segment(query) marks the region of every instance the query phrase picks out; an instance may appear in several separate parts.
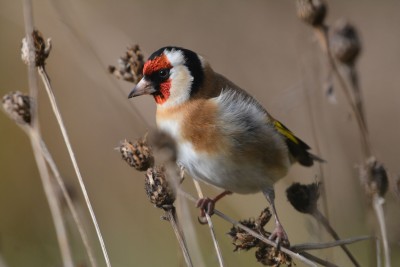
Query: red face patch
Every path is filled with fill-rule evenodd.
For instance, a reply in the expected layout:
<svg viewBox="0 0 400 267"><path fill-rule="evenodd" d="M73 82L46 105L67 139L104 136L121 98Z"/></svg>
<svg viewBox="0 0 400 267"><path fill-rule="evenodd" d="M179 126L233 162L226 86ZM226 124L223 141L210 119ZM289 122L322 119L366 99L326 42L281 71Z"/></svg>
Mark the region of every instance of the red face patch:
<svg viewBox="0 0 400 267"><path fill-rule="evenodd" d="M172 66L169 61L165 54L156 57L152 59L147 61L144 66L143 73L145 76L149 76L150 77L154 74L163 69L168 69L172 68ZM162 104L166 102L170 95L171 80L169 79L158 84L160 90L153 94L155 100L157 104Z"/></svg>
<svg viewBox="0 0 400 267"><path fill-rule="evenodd" d="M144 66L143 73L145 75L150 75L153 73L162 69L168 69L172 68L172 66L167 58L163 53L162 55L154 58L155 59L149 60L147 61Z"/></svg>
<svg viewBox="0 0 400 267"><path fill-rule="evenodd" d="M162 104L166 102L170 95L170 91L171 81L169 78L168 80L160 84L160 91L157 93L153 95L155 100L157 104Z"/></svg>

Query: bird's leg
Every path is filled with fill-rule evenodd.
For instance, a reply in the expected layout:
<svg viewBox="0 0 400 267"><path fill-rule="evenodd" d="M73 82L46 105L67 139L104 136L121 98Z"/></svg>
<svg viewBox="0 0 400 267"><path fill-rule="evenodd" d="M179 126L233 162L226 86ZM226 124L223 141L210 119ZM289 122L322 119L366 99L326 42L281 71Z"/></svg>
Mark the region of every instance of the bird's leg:
<svg viewBox="0 0 400 267"><path fill-rule="evenodd" d="M269 203L271 207L272 213L274 215L276 227L275 228L268 239L275 241L278 246L278 247L282 244L285 246L290 246L289 240L287 235L278 217L274 203L275 195L274 189L272 187L267 189L263 190L263 192Z"/></svg>
<svg viewBox="0 0 400 267"><path fill-rule="evenodd" d="M179 175L180 179L179 184L182 184L185 178L185 167L179 162L177 162L177 164L180 170Z"/></svg>
<svg viewBox="0 0 400 267"><path fill-rule="evenodd" d="M208 215L212 215L214 213L214 209L216 202L225 196L228 195L232 194L232 192L226 190L219 194L215 197L213 199L207 198L209 197L199 199L196 204L196 207L200 208L200 215L198 218L200 223L203 224L207 224L206 217L206 212Z"/></svg>

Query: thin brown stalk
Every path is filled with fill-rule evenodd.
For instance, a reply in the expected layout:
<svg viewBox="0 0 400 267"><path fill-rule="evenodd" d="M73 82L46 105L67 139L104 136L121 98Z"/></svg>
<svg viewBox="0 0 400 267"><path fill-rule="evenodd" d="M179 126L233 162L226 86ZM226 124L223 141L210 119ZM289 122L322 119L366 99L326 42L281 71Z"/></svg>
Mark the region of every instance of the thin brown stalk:
<svg viewBox="0 0 400 267"><path fill-rule="evenodd" d="M345 66L345 69L348 74L349 78L353 93L355 106L358 109L366 129L368 129L365 115L365 111L363 103L362 91L359 85L358 74L354 65L355 64L353 64L349 66Z"/></svg>
<svg viewBox="0 0 400 267"><path fill-rule="evenodd" d="M94 255L93 250L90 244L82 223L79 217L78 213L72 200L69 193L68 193L67 189L56 164L47 148L47 147L43 140L41 140L41 148L42 154L50 167L59 186L76 225L89 259L89 261L92 267L96 267L97 265Z"/></svg>
<svg viewBox="0 0 400 267"><path fill-rule="evenodd" d="M384 199L377 194L374 194L373 199L373 207L377 217L380 228L384 252L385 257L385 267L391 267L390 250L387 238L387 233L384 216L383 208L382 206L384 202Z"/></svg>
<svg viewBox="0 0 400 267"><path fill-rule="evenodd" d="M312 213L312 215L317 221L321 223L330 235L337 241L341 240L339 236L330 224L326 217L317 209ZM354 265L355 266L360 266L360 265L352 254L346 246L345 244L341 244L340 246L351 261Z"/></svg>
<svg viewBox="0 0 400 267"><path fill-rule="evenodd" d="M346 239L339 240L331 242L319 243L307 243L294 245L289 248L292 250L298 252L302 252L306 250L314 250L330 248L338 246L346 245L366 240L371 239L371 237L369 236L360 236L362 237L357 237Z"/></svg>
<svg viewBox="0 0 400 267"><path fill-rule="evenodd" d="M355 97L355 102L352 101L350 90L343 75L340 72L334 60L329 46L328 27L324 25L315 28L316 34L319 38L322 49L326 52L330 66L338 80L347 101L356 119L358 125L361 138L364 157L366 159L372 157L372 147L369 138L369 134L365 119L362 105L361 92L358 86L358 78L355 73L352 73L350 79L353 89ZM390 249L387 243L385 220L382 209L378 207L378 202L376 199L378 196L373 199L374 205L374 211L378 220L379 226L381 230L385 259L386 266L390 266Z"/></svg>
<svg viewBox="0 0 400 267"><path fill-rule="evenodd" d="M181 224L179 222L175 207L173 206L165 210L167 219L170 222L176 236L179 245L181 249L187 266L192 267L193 265L183 231ZM171 185L175 193L177 191L179 186L178 181L178 176L176 169L176 164L173 159L176 156L169 152L172 152L165 149L158 152L156 158L165 160L166 176L170 185Z"/></svg>
<svg viewBox="0 0 400 267"><path fill-rule="evenodd" d="M77 177L88 209L99 240L100 244L107 267L111 267L111 265L102 235L95 215L85 186L80 170L78 166L77 161L75 156L63 121L58 107L56 101L47 73L43 67L38 67L38 71L41 78L45 86L46 91L49 97L52 108L55 115L58 123L65 143L70 157Z"/></svg>
<svg viewBox="0 0 400 267"><path fill-rule="evenodd" d="M29 92L29 96L37 102L31 105L31 125L33 129L39 130L39 125L37 115L38 114L37 109L38 91L37 80L34 61L35 61L35 48L34 48L32 32L34 31L32 0L23 0L23 9L25 32L26 38L28 46L29 59L31 64L28 64L28 74Z"/></svg>
<svg viewBox="0 0 400 267"><path fill-rule="evenodd" d="M73 263L67 235L61 211L55 191L53 187L47 167L41 151L41 142L40 144L41 136L38 120L37 103L38 95L37 78L35 72L35 66L34 62L35 58L35 51L33 41L32 32L34 31L32 0L23 0L23 12L25 29L28 52L29 63L28 66L28 77L30 97L37 101L31 105L31 128L28 130L34 155L42 182L55 227L56 234L59 245L64 267L73 267Z"/></svg>
<svg viewBox="0 0 400 267"><path fill-rule="evenodd" d="M44 190L50 209L55 227L55 228L63 262L63 266L68 267L72 267L74 266L70 249L66 230L62 215L61 209L57 197L55 190L51 182L51 179L46 164L45 160L41 152L41 148L40 137L36 130L32 129L29 131L29 135L35 158L38 168L40 176L41 177Z"/></svg>
<svg viewBox="0 0 400 267"><path fill-rule="evenodd" d="M214 228L210 215L206 212L205 211L205 215L210 231L210 232L217 255L219 264L221 267L225 266L224 263L221 250L215 234ZM199 182L193 179L194 184L199 197L200 198L204 198Z"/></svg>
<svg viewBox="0 0 400 267"><path fill-rule="evenodd" d="M274 242L256 232L245 226L233 219L221 212L215 209L214 210L214 214L219 217L235 226L240 228L257 238L269 245L276 247L278 245ZM290 256L302 262L308 266L315 267L317 267L317 265L303 256L281 246L280 250ZM180 190L177 192L187 199L195 203L197 202L197 199L192 196L186 192L182 190Z"/></svg>
<svg viewBox="0 0 400 267"><path fill-rule="evenodd" d="M317 257L311 254L306 252L302 252L302 255L308 259L313 261L323 266L330 267L340 267L332 263Z"/></svg>
<svg viewBox="0 0 400 267"><path fill-rule="evenodd" d="M166 210L166 216L169 222L170 222L183 254L186 264L188 267L192 267L193 265L186 242L183 236L183 234L181 228L178 223L178 220L177 220L175 208L170 209Z"/></svg>
<svg viewBox="0 0 400 267"><path fill-rule="evenodd" d="M323 50L327 56L329 65L336 77L345 96L345 98L353 113L358 125L361 138L362 146L365 159L372 156L372 151L368 133L367 127L359 110L353 102L350 92L344 77L343 77L335 63L329 46L328 31L327 26L322 25L314 28L319 41Z"/></svg>

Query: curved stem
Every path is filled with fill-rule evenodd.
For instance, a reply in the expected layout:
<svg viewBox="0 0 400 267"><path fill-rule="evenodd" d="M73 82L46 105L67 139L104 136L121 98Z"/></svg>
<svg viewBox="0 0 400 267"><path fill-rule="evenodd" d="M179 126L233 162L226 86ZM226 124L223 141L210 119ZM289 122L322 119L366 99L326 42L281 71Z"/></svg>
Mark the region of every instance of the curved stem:
<svg viewBox="0 0 400 267"><path fill-rule="evenodd" d="M341 240L339 236L322 213L317 209L312 215L316 220L322 224L330 235L337 241ZM340 246L355 266L360 266L359 264L352 254L344 244L341 244Z"/></svg>
<svg viewBox="0 0 400 267"><path fill-rule="evenodd" d="M56 117L65 143L70 157L76 174L88 209L99 240L103 254L107 267L111 267L111 265L102 235L95 215L92 206L79 168L67 132L55 99L50 83L47 73L43 67L38 67L38 70L46 89L47 94L48 94L53 111Z"/></svg>
<svg viewBox="0 0 400 267"><path fill-rule="evenodd" d="M50 167L59 186L76 225L87 253L90 262L92 267L96 267L97 265L96 260L95 262L94 254L90 245L89 240L84 229L81 221L70 196L56 164L55 163L50 153L47 148L46 144L41 139L41 146L42 154Z"/></svg>
<svg viewBox="0 0 400 267"><path fill-rule="evenodd" d="M193 267L193 265L187 246L186 242L184 238L176 217L176 211L174 207L170 209L166 210L166 213L168 221L170 222L175 234L182 251L186 264L189 267Z"/></svg>
<svg viewBox="0 0 400 267"><path fill-rule="evenodd" d="M219 266L221 267L225 266L224 263L221 250L218 242L216 238L216 233L215 235L214 227L210 216L206 211L205 214L206 218L210 231L210 232L213 242L217 255L219 263ZM196 189L199 196L199 198L204 198L204 196L201 189L199 184L198 181L197 181L193 179L194 184Z"/></svg>
<svg viewBox="0 0 400 267"><path fill-rule="evenodd" d="M44 158L41 152L40 143L40 138L39 134L32 127L29 131L29 135L31 142L35 158L45 193L50 209L53 220L55 226L56 234L60 249L64 267L72 267L74 266L68 240L67 233L64 223L60 206L53 186L50 177Z"/></svg>
<svg viewBox="0 0 400 267"><path fill-rule="evenodd" d="M214 209L214 214L219 217L235 226L240 228L257 238L259 239L265 243L274 247L277 247L277 244L274 242L254 231L228 216L221 212L216 209ZM300 254L292 251L282 246L281 245L280 250L286 254L300 261L306 265L306 266L317 267L317 265L313 262ZM191 195L181 189L180 188L177 192L184 197L189 200L195 203L197 202L197 199L195 198Z"/></svg>
<svg viewBox="0 0 400 267"><path fill-rule="evenodd" d="M391 266L390 253L390 249L388 244L386 227L384 218L384 214L382 206L383 202L384 204L384 199L378 195L376 193L373 197L373 204L374 210L376 214L380 228L383 247L385 258L385 267L389 267Z"/></svg>
<svg viewBox="0 0 400 267"><path fill-rule="evenodd" d="M327 34L328 29L327 26L321 25L323 26L316 27L315 30L324 51L327 55L329 64L333 72L337 78L341 88L345 96L345 98L349 105L356 119L359 129L361 137L363 152L366 159L372 155L371 146L369 139L368 130L362 115L359 110L353 102L351 96L350 91L342 75L338 69L334 61L329 45L328 32Z"/></svg>

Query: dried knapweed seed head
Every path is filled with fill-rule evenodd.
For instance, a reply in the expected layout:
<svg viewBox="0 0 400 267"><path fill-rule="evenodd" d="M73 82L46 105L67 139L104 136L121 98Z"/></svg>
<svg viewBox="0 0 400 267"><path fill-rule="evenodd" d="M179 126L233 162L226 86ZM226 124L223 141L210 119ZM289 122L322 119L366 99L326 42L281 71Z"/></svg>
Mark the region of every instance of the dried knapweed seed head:
<svg viewBox="0 0 400 267"><path fill-rule="evenodd" d="M327 6L324 0L298 0L296 1L297 7L297 14L300 19L309 24L313 26L319 26L323 24L327 11Z"/></svg>
<svg viewBox="0 0 400 267"><path fill-rule="evenodd" d="M23 38L22 42L21 53L21 57L23 61L25 64L30 65L34 63L36 67L41 66L43 67L45 65L45 61L49 55L51 48L51 39L47 39L46 43L42 35L38 30L34 30L32 33L33 42L34 48L34 53L30 53L27 38Z"/></svg>
<svg viewBox="0 0 400 267"><path fill-rule="evenodd" d="M31 99L29 96L22 93L18 91L12 92L5 95L2 99L2 106L4 110L8 115L13 120L20 124L30 125L31 121Z"/></svg>
<svg viewBox="0 0 400 267"><path fill-rule="evenodd" d="M272 215L268 207L264 209L256 220L255 222L256 224L259 228L263 228L270 220L272 216Z"/></svg>
<svg viewBox="0 0 400 267"><path fill-rule="evenodd" d="M233 240L232 244L235 246L234 251L238 251L243 250L247 251L250 249L255 247L259 245L260 241L260 240L242 229L238 227L233 226L228 233L228 234ZM259 228L255 222L253 218L248 220L243 220L239 221L241 224L255 231L259 232Z"/></svg>
<svg viewBox="0 0 400 267"><path fill-rule="evenodd" d="M246 231L239 227L233 226L228 234L233 239L234 251L238 251L243 250L247 251L253 248L258 248L255 254L258 261L264 265L271 266L280 266L282 263L288 266L292 266L292 259L278 249L267 244L263 242ZM266 231L265 231L264 227L269 221L272 215L269 208L264 209L256 220L252 219L238 221L243 225L258 233L263 236L267 238L272 234Z"/></svg>
<svg viewBox="0 0 400 267"><path fill-rule="evenodd" d="M385 168L382 163L378 162L373 156L367 160L365 165L360 168L360 177L362 182L365 186L366 193L371 196L377 194L382 197L385 195L388 189L388 176Z"/></svg>
<svg viewBox="0 0 400 267"><path fill-rule="evenodd" d="M330 35L330 45L332 53L337 60L345 64L352 65L354 64L361 51L361 42L359 36L355 27L347 21L343 19L339 19L333 26Z"/></svg>
<svg viewBox="0 0 400 267"><path fill-rule="evenodd" d="M233 238L234 251L244 250L246 251L254 247L260 246L263 242L239 227L233 226L227 234ZM261 212L261 213L257 219L251 219L238 221L243 225L253 230L267 238L270 236L270 232L265 231L264 227L269 221L272 215L268 207Z"/></svg>
<svg viewBox="0 0 400 267"><path fill-rule="evenodd" d="M120 57L118 61L118 67L113 66L109 66L108 69L111 74L115 75L118 79L122 79L126 81L134 83L138 83L143 76L144 57L140 49L139 45L133 45L128 47L126 52L124 56Z"/></svg>
<svg viewBox="0 0 400 267"><path fill-rule="evenodd" d="M146 138L142 139L138 139L133 143L126 140L122 141L119 149L123 159L132 167L139 171L145 171L154 164L154 160L151 149L146 140Z"/></svg>
<svg viewBox="0 0 400 267"><path fill-rule="evenodd" d="M299 183L294 183L286 190L286 194L289 201L296 210L303 213L312 214L317 210L317 203L319 196L319 191L320 183L313 183L308 185L304 185Z"/></svg>
<svg viewBox="0 0 400 267"><path fill-rule="evenodd" d="M161 166L162 167L156 167L148 169L145 176L145 190L148 197L151 203L153 203L156 207L165 209L169 209L173 204L175 200L175 195L166 178L165 168Z"/></svg>
<svg viewBox="0 0 400 267"><path fill-rule="evenodd" d="M292 258L278 249L274 247L266 245L264 245L259 247L255 254L256 257L258 261L259 262L264 265L269 266L279 267L280 265L291 266L292 266Z"/></svg>

